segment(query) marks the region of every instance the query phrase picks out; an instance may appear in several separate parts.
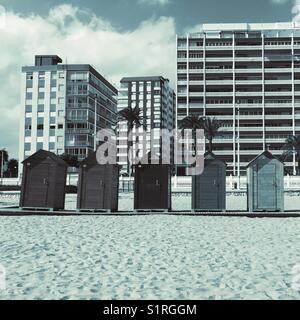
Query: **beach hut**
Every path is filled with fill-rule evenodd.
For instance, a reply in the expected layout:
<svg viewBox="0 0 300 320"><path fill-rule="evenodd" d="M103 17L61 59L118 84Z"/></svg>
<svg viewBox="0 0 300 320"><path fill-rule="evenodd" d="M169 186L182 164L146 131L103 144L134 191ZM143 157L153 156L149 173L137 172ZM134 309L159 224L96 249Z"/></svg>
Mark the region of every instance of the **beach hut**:
<svg viewBox="0 0 300 320"><path fill-rule="evenodd" d="M145 163L143 158L135 167L134 178L134 210L150 210L167 211L171 210L171 174L172 166L168 164L161 164L161 162L157 164L151 164L151 153L149 153L144 157L147 157L148 164Z"/></svg>
<svg viewBox="0 0 300 320"><path fill-rule="evenodd" d="M226 163L219 159L212 153L206 153L204 156L204 169L202 174L192 176L192 209L202 211L226 211Z"/></svg>
<svg viewBox="0 0 300 320"><path fill-rule="evenodd" d="M265 151L249 163L247 167L248 189L248 209L250 212L257 211L284 211L284 164L270 153L269 151Z"/></svg>
<svg viewBox="0 0 300 320"><path fill-rule="evenodd" d="M66 179L67 169L68 165L59 157L53 153L44 150L40 150L35 153L23 161L23 170L21 192L20 203L20 207L25 208L42 208L55 210L64 209Z"/></svg>
<svg viewBox="0 0 300 320"><path fill-rule="evenodd" d="M78 210L88 210L99 211L104 210L117 211L118 209L119 174L119 166L116 164L98 164L95 151L80 163L77 200L77 206Z"/></svg>

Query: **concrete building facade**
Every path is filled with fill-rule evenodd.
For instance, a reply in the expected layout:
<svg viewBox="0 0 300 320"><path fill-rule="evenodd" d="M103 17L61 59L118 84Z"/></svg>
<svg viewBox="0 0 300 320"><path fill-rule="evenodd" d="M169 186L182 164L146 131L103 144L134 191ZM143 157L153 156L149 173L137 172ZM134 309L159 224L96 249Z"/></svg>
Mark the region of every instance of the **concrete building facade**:
<svg viewBox="0 0 300 320"><path fill-rule="evenodd" d="M246 174L246 165L254 158L264 150L270 150L274 155L279 156L283 153L282 148L288 136L300 134L300 30L298 25L294 23L274 23L242 24L203 24L198 32L177 37L177 123L183 118L191 114L214 117L223 121L222 134L214 140L214 153L228 164L227 169L227 174L238 175ZM295 156L291 156L285 163L286 170L291 174L296 174L296 165Z"/></svg>
<svg viewBox="0 0 300 320"><path fill-rule="evenodd" d="M77 156L80 161L94 151L96 143L95 133L102 128L109 128L115 125L117 109L117 89L110 83L91 66L87 64L62 64L62 60L57 56L36 56L34 66L26 66L22 68L22 81L20 121L19 161L21 162L39 149L47 150L59 155L64 153Z"/></svg>
<svg viewBox="0 0 300 320"><path fill-rule="evenodd" d="M166 129L171 130L175 128L175 111L176 97L173 89L170 87L169 80L161 76L153 76L149 77L126 77L120 80L120 84L118 100L118 111L130 106L132 107L139 106L141 110L141 116L142 122L145 127L145 134L142 136L143 126L138 129L134 128L132 137L133 139L133 150L134 156L141 157L151 151L161 157L162 147L162 138L160 135L161 129ZM118 126L118 163L122 166L121 173L128 173L127 160L127 122L121 121ZM171 138L170 155L171 162L173 157L174 142Z"/></svg>

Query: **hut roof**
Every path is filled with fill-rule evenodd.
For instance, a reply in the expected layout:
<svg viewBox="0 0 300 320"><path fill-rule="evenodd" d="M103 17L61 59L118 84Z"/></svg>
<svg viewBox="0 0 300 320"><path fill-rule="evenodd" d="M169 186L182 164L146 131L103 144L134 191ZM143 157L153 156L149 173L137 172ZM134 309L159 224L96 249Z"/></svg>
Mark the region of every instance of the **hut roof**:
<svg viewBox="0 0 300 320"><path fill-rule="evenodd" d="M213 160L218 161L225 164L227 166L226 162L221 159L220 159L212 152L206 152L204 155L204 159L207 160Z"/></svg>
<svg viewBox="0 0 300 320"><path fill-rule="evenodd" d="M90 155L80 162L80 166L85 166L83 165L89 166L98 165L98 164L100 165L97 160L97 156L96 158L97 152L94 152L90 154ZM114 165L118 166L117 164Z"/></svg>
<svg viewBox="0 0 300 320"><path fill-rule="evenodd" d="M141 165L171 165L166 163L162 163L163 161L161 160L165 159L165 161L164 162L169 159L164 158L164 156L163 155L161 159L161 156L157 154L152 155L151 151L150 151L141 158L134 166ZM157 163L152 163L151 164L152 160Z"/></svg>
<svg viewBox="0 0 300 320"><path fill-rule="evenodd" d="M25 164L33 160L39 160L41 161L47 158L49 158L53 160L56 163L63 166L68 167L68 164L61 158L57 155L51 152L44 150L40 149L35 153L30 156L21 163Z"/></svg>
<svg viewBox="0 0 300 320"><path fill-rule="evenodd" d="M261 154L257 156L251 161L250 161L246 167L247 168L258 161L262 156L264 156L270 159L275 159L280 162L282 163L284 163L270 152L271 151L266 150L265 151L261 153Z"/></svg>

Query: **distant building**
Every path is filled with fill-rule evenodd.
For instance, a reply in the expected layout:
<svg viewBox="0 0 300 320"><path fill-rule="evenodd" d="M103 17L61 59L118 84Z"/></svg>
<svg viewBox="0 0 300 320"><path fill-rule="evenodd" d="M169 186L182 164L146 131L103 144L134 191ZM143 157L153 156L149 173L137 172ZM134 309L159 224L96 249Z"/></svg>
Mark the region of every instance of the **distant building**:
<svg viewBox="0 0 300 320"><path fill-rule="evenodd" d="M214 139L214 154L226 162L228 174L238 175L246 173L246 165L259 154L268 149L276 156L280 155L286 138L291 135L300 134L300 31L299 26L294 23L256 23L250 24L205 24L199 27L199 32L177 37L177 121L191 114L215 117L224 122L222 135ZM295 157L291 156L285 164L290 173L295 174L297 165Z"/></svg>
<svg viewBox="0 0 300 320"><path fill-rule="evenodd" d="M118 100L118 111L130 106L132 107L139 106L141 110L142 123L146 126L146 135L137 137L137 132L143 130L143 128L133 130L133 148L135 156L141 157L151 151L157 154L161 160L162 140L160 137L160 129L167 129L171 130L175 128L175 111L176 97L174 91L169 84L169 80L159 76L153 76L151 77L126 77L121 79ZM128 172L127 163L127 122L120 122L118 126L118 163L122 166L121 173ZM170 159L173 163L173 156L174 142L171 138Z"/></svg>
<svg viewBox="0 0 300 320"><path fill-rule="evenodd" d="M91 66L87 64L62 64L62 60L57 56L35 56L35 65L22 67L22 91L20 115L21 115L19 152L19 163L41 148L59 155L65 153L77 156L80 161L85 158L95 150L95 133L101 128L109 128L116 124L117 102L117 89L111 84ZM96 117L94 108L97 103Z"/></svg>

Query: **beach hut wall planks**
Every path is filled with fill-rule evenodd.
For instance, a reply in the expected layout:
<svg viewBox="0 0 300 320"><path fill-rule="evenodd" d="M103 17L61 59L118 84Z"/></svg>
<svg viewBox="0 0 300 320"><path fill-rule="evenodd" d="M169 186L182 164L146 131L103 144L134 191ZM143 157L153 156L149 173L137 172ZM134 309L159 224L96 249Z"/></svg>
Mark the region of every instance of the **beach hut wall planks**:
<svg viewBox="0 0 300 320"><path fill-rule="evenodd" d="M213 153L207 153L204 157L204 169L201 175L196 175L192 176L192 210L211 211L226 211L226 163L216 158Z"/></svg>
<svg viewBox="0 0 300 320"><path fill-rule="evenodd" d="M98 164L96 157L96 153L93 153L80 163L77 200L77 208L80 210L103 210L118 211L119 174L119 166L116 164Z"/></svg>
<svg viewBox="0 0 300 320"><path fill-rule="evenodd" d="M171 210L171 174L172 166L168 164L151 164L151 153L149 153L145 156L147 156L149 160L148 164L144 164L140 163L135 165L134 178L134 210L162 210L167 211Z"/></svg>
<svg viewBox="0 0 300 320"><path fill-rule="evenodd" d="M20 203L20 207L25 208L44 208L56 210L64 209L65 199L65 192L67 168L68 166L60 157L48 151L40 150L35 153L23 161L23 170Z"/></svg>
<svg viewBox="0 0 300 320"><path fill-rule="evenodd" d="M257 211L284 211L284 164L270 153L269 151L265 151L249 163L247 167L248 189L248 209L250 212Z"/></svg>

